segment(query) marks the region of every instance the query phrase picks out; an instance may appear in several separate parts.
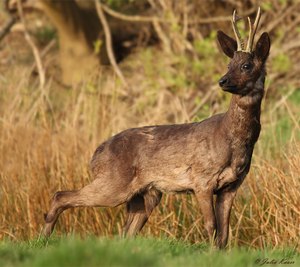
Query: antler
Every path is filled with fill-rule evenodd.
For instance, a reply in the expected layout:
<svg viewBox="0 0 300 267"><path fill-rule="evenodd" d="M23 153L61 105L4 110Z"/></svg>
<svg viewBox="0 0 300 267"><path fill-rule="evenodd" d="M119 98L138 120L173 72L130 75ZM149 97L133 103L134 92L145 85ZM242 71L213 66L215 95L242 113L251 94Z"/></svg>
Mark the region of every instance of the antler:
<svg viewBox="0 0 300 267"><path fill-rule="evenodd" d="M237 22L239 19L236 14L236 10L234 10L232 20L232 25L235 36L237 43L237 51L242 51L244 48L244 44L240 34L237 26Z"/></svg>
<svg viewBox="0 0 300 267"><path fill-rule="evenodd" d="M252 50L253 43L255 35L259 22L261 15L261 11L259 6L257 13L255 21L253 25L252 24L250 19L248 16L249 30L249 36L246 49L245 51L247 52L251 52Z"/></svg>
<svg viewBox="0 0 300 267"><path fill-rule="evenodd" d="M257 13L254 24L252 24L250 19L248 16L249 30L249 36L246 49L244 51L244 43L237 26L237 22L240 18L237 17L236 10L234 10L232 20L232 25L235 36L237 43L237 51L251 52L255 35L259 22L261 15L261 10L259 6Z"/></svg>

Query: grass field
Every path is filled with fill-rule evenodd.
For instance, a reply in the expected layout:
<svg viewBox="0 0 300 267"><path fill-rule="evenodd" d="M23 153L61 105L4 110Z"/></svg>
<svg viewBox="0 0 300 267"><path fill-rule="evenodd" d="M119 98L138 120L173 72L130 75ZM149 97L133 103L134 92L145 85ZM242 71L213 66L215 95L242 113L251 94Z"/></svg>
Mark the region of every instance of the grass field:
<svg viewBox="0 0 300 267"><path fill-rule="evenodd" d="M204 267L221 266L225 267L276 266L291 266L296 267L300 266L300 256L294 249L276 250L271 249L257 250L242 248L233 248L228 251L217 251L204 244L193 245L175 240L146 238L127 239L87 238L83 240L75 237L68 237L70 238L54 239L49 241L41 240L37 240L15 244L2 242L0 245L0 266L5 267L15 266L42 267L48 267L59 266L64 267L83 266L88 267L105 266L151 267L179 267L183 266L187 267L206 266Z"/></svg>

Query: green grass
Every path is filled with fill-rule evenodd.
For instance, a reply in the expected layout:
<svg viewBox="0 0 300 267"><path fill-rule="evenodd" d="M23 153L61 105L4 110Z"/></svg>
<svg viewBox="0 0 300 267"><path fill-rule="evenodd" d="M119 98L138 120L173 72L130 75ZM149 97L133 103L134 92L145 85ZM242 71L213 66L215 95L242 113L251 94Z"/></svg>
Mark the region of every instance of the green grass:
<svg viewBox="0 0 300 267"><path fill-rule="evenodd" d="M299 255L291 249L279 250L248 250L244 248L236 248L224 251L220 251L213 249L206 245L200 244L193 245L172 240L144 238L128 239L122 239L116 238L112 239L91 237L83 240L76 237L71 238L53 239L49 241L41 240L21 243L5 242L0 243L0 266L4 267L17 266L35 267L40 266L46 267L59 266L86 266L128 266L132 267L137 266L141 266L145 267L150 266L161 267L159 266L171 267L182 266L186 267L193 266L220 266L224 267L257 266L300 266L300 259ZM262 264L265 259L271 262L278 264ZM291 263L287 265L287 260Z"/></svg>

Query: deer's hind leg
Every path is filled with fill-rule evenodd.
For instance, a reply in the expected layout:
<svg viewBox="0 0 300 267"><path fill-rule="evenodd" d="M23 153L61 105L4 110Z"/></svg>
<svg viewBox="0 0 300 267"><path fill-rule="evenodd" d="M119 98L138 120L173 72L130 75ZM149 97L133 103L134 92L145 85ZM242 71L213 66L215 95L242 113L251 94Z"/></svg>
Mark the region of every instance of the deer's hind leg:
<svg viewBox="0 0 300 267"><path fill-rule="evenodd" d="M50 236L52 232L60 214L65 210L76 205L73 204L76 202L76 196L78 195L78 191L60 191L55 193L52 199L50 209L48 213L44 214L45 223L46 223L43 230L43 234L48 237L49 236Z"/></svg>
<svg viewBox="0 0 300 267"><path fill-rule="evenodd" d="M152 188L152 189L146 191L140 194L135 195L127 204L128 217L124 229L124 234L128 236L135 236L143 227L147 221L153 210L159 203L161 199L162 193L156 189Z"/></svg>
<svg viewBox="0 0 300 267"><path fill-rule="evenodd" d="M52 232L60 214L65 210L69 208L76 207L112 207L117 206L125 202L131 196L131 192L127 192L122 188L113 187L113 191L109 183L103 183L96 180L94 182L84 187L80 190L68 191L62 191L56 192L52 199L49 211L45 216L45 224L43 232L45 236L50 236Z"/></svg>

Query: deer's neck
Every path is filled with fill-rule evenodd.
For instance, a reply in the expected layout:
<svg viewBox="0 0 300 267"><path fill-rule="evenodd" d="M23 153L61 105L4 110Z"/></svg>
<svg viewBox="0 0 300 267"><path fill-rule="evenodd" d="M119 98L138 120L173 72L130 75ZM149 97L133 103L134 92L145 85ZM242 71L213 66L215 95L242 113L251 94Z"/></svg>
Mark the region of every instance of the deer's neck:
<svg viewBox="0 0 300 267"><path fill-rule="evenodd" d="M263 73L253 85L249 84L248 86L252 86L251 93L244 96L238 95L233 95L231 101L230 106L224 117L224 126L226 127L227 131L232 138L236 140L243 140L246 142L252 142L253 144L256 142L260 132L260 122L261 104L264 93L264 87L265 73Z"/></svg>

